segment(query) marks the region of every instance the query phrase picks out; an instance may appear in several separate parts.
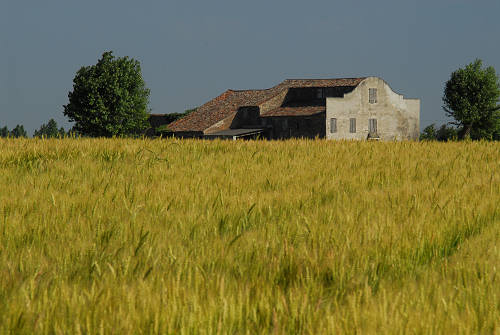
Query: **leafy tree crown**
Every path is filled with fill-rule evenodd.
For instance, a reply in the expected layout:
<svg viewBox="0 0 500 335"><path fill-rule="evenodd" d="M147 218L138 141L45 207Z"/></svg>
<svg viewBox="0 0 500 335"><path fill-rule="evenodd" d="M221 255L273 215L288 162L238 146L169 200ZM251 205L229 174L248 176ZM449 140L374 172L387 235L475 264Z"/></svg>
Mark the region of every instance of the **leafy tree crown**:
<svg viewBox="0 0 500 335"><path fill-rule="evenodd" d="M451 74L451 78L446 83L443 99L444 106L443 107L447 115L455 119L454 124L464 127L464 133L467 134L473 133L486 135L488 133L494 133L498 124L498 102L500 95L500 85L497 76L493 67L482 68L482 61L478 59L463 68L459 69Z"/></svg>
<svg viewBox="0 0 500 335"><path fill-rule="evenodd" d="M145 83L142 77L140 63L135 60L127 57L115 58L111 52L105 52L96 65L83 67L77 72L73 82L73 91L68 93L69 103L64 108L64 115L68 117L71 122L75 122L73 129L83 135L92 136L119 136L139 134L148 126L147 117L147 109L150 91L145 87Z"/></svg>

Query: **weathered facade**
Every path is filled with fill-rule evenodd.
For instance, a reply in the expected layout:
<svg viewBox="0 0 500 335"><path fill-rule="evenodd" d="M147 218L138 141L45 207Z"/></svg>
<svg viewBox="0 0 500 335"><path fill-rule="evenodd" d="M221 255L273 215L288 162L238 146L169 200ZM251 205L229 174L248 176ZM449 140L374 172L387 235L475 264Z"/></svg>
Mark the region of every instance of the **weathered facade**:
<svg viewBox="0 0 500 335"><path fill-rule="evenodd" d="M384 80L374 77L364 79L352 92L346 94L341 98L327 98L326 109L327 128L326 133L328 139L349 139L362 140L366 139L395 140L416 140L419 136L420 99L407 99L393 91Z"/></svg>
<svg viewBox="0 0 500 335"><path fill-rule="evenodd" d="M392 91L383 80L375 77L362 78L320 79L289 79L272 88L263 90L245 90L241 91L229 90L198 108L196 111L181 119L171 123L167 126L177 136L185 137L230 138L238 138L259 136L271 139L282 139L294 137L339 139L368 139L397 140L418 138L420 103L417 99L406 99Z"/></svg>

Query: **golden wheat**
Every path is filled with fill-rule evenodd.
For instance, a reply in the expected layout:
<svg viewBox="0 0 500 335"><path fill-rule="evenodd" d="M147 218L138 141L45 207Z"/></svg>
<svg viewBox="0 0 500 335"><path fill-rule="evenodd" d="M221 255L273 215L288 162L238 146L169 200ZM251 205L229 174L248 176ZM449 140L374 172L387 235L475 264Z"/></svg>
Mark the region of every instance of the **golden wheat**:
<svg viewBox="0 0 500 335"><path fill-rule="evenodd" d="M0 141L0 333L54 334L137 333L174 334L230 334L435 333L500 333L500 246L500 144L491 142L433 143L402 142L398 143L336 142L317 140L265 141L137 140L125 139L5 139Z"/></svg>

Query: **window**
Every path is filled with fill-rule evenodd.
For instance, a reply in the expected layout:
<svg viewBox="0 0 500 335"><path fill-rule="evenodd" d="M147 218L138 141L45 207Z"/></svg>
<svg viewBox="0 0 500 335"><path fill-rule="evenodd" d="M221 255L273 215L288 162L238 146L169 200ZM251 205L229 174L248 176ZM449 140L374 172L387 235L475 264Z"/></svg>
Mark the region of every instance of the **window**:
<svg viewBox="0 0 500 335"><path fill-rule="evenodd" d="M369 119L369 133L377 133L377 119Z"/></svg>
<svg viewBox="0 0 500 335"><path fill-rule="evenodd" d="M376 103L377 103L377 89L375 88L369 88L369 103L373 104Z"/></svg>
<svg viewBox="0 0 500 335"><path fill-rule="evenodd" d="M356 119L354 118L350 118L350 133L356 133Z"/></svg>
<svg viewBox="0 0 500 335"><path fill-rule="evenodd" d="M331 118L330 123L330 132L332 133L336 133L337 131L337 119L335 118Z"/></svg>

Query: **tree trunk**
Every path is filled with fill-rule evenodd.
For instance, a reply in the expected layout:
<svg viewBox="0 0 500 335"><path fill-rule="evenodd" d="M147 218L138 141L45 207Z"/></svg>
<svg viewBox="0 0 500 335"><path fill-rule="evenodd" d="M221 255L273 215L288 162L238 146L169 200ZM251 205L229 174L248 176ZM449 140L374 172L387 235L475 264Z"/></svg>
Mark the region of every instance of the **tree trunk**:
<svg viewBox="0 0 500 335"><path fill-rule="evenodd" d="M470 135L472 127L472 124L465 124L464 127L462 139L470 139Z"/></svg>

